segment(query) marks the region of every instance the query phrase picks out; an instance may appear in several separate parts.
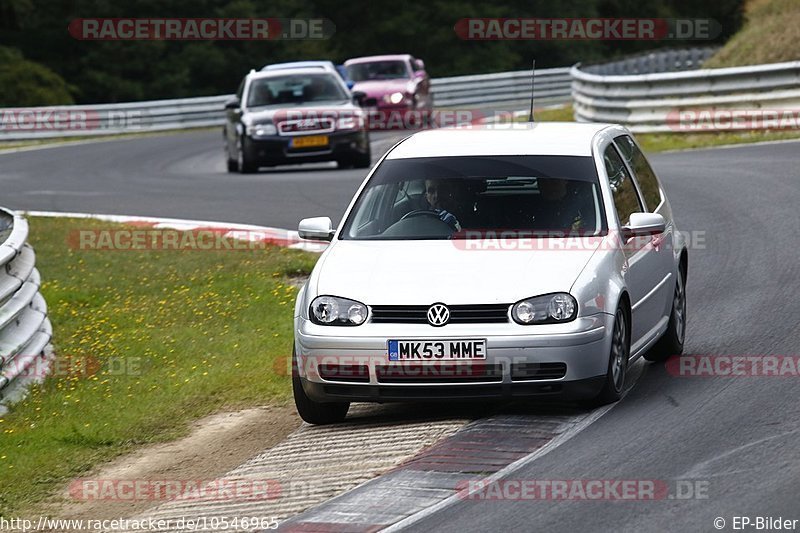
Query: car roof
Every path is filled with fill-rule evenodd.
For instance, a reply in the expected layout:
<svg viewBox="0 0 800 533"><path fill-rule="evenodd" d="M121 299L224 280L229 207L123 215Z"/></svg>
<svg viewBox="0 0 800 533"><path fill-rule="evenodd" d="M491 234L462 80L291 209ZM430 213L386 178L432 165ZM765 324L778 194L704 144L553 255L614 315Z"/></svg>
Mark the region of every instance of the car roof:
<svg viewBox="0 0 800 533"><path fill-rule="evenodd" d="M300 61L280 63L266 65L260 70L279 70L299 68L316 68L331 69L335 70L335 66L331 61L323 60L308 60L306 61Z"/></svg>
<svg viewBox="0 0 800 533"><path fill-rule="evenodd" d="M541 122L532 124L518 123L511 125L485 126L474 126L467 128L445 128L428 130L416 133L400 143L387 155L387 159L454 156L487 155L544 155L591 156L593 139L597 134L612 125L608 124L564 122Z"/></svg>
<svg viewBox="0 0 800 533"><path fill-rule="evenodd" d="M349 59L343 64L347 65L368 62L376 61L399 60L406 60L411 56L408 54L391 54L389 55L382 55L368 56Z"/></svg>
<svg viewBox="0 0 800 533"><path fill-rule="evenodd" d="M318 67L306 67L302 68L286 68L255 71L251 72L248 76L252 79L257 79L282 76L294 74L314 74L318 75L322 74L327 75L336 76L336 73L326 69L321 69Z"/></svg>

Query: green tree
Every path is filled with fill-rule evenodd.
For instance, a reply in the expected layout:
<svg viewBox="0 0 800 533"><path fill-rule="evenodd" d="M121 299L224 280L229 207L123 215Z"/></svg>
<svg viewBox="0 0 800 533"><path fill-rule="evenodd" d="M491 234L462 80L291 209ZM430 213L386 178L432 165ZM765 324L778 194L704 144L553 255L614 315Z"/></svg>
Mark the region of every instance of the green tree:
<svg viewBox="0 0 800 533"><path fill-rule="evenodd" d="M21 107L51 105L70 104L74 103L70 90L70 86L57 74L45 66L25 59L19 51L9 47L0 47L0 107Z"/></svg>

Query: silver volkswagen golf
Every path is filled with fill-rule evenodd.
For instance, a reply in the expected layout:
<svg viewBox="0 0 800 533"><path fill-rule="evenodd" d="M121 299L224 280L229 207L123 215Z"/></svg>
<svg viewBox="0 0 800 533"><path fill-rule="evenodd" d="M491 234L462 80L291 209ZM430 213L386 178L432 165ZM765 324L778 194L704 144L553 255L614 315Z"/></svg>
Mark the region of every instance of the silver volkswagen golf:
<svg viewBox="0 0 800 533"><path fill-rule="evenodd" d="M682 352L686 322L687 245L675 226L666 193L629 130L615 124L539 123L502 128L429 130L412 135L393 147L371 171L349 206L337 230L326 216L302 220L298 229L302 238L331 241L297 298L294 319L293 392L301 418L317 425L344 420L351 401L364 402L565 396L601 404L619 400L628 365L640 357L655 361Z"/></svg>

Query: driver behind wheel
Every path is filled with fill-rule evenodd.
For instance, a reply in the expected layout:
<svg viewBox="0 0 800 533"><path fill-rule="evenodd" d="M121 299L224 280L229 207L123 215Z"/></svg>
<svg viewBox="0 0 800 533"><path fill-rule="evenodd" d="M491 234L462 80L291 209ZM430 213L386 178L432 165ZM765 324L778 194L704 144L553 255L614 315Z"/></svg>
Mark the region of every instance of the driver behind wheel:
<svg viewBox="0 0 800 533"><path fill-rule="evenodd" d="M457 231L461 231L461 226L455 215L446 209L452 209L453 197L452 191L450 191L442 180L425 180L425 198L431 210L438 214L439 218Z"/></svg>

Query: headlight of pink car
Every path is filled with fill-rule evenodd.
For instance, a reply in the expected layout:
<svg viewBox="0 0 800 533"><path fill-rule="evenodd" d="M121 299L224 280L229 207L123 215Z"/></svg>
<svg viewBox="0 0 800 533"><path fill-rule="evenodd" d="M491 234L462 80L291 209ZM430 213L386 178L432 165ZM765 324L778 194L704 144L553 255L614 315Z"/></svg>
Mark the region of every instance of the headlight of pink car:
<svg viewBox="0 0 800 533"><path fill-rule="evenodd" d="M406 96L401 92L395 92L393 93L383 95L383 99L385 103L395 104L399 104L403 102Z"/></svg>

